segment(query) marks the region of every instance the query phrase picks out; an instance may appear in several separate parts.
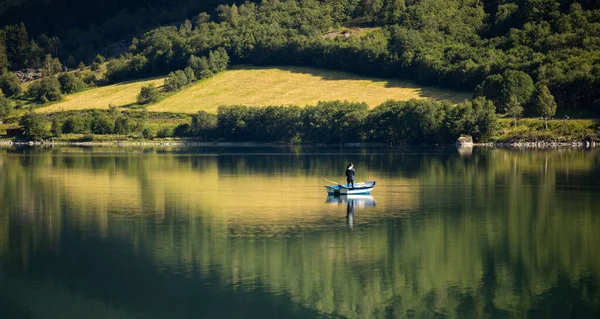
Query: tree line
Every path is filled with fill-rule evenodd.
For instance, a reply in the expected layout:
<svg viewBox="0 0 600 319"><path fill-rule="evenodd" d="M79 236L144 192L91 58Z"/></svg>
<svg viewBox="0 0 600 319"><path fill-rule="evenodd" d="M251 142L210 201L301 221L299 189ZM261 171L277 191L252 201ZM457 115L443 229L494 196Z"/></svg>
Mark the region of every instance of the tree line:
<svg viewBox="0 0 600 319"><path fill-rule="evenodd" d="M359 1L355 0L272 0L259 3L247 2L240 5L220 5L213 11L200 13L179 24L156 28L131 41L126 53L109 60L106 78L108 82L167 74L190 67L192 57L208 56L211 51L225 50L231 64L282 65L300 65L340 70L367 75L411 79L421 84L467 90L494 102L499 112L552 117L552 108L564 111L575 108L588 110L591 115L600 112L600 19L600 7L596 1L577 2L570 0L422 0L418 1L386 0ZM35 59L17 52L31 52L24 26L12 26L5 36L6 51L12 59L34 61L43 66L56 50L50 38L41 36L38 41L44 49ZM331 31L342 30L342 25L367 27L366 32L346 35L342 31L327 37ZM173 83L176 88L183 78L180 71ZM540 112L540 99L547 107ZM66 57L71 65L77 60ZM542 91L545 98L538 99Z"/></svg>
<svg viewBox="0 0 600 319"><path fill-rule="evenodd" d="M78 62L68 63L70 60L90 63L97 53L108 55L120 54L122 50L121 41L127 41L133 37L158 26L180 21L196 13L213 9L220 4L234 2L229 0L206 0L202 1L186 0L113 0L91 1L49 0L42 1L32 0L14 0L0 2L0 28L22 28L30 37L22 36L23 41L19 47L22 52L34 52L39 48L46 48L45 38L51 39L53 50L45 52L61 59L68 67L75 68ZM11 68L16 69L33 66L17 57L11 60ZM30 62L31 58L25 58Z"/></svg>
<svg viewBox="0 0 600 319"><path fill-rule="evenodd" d="M109 134L126 135L134 133L145 138L162 137L184 137L212 141L222 140L227 141L275 142L294 143L327 143L378 142L394 145L428 143L452 143L462 134L472 135L476 141L486 141L493 133L497 125L495 108L492 102L482 97L453 106L449 104L423 100L412 100L403 102L390 100L370 110L366 104L340 101L320 102L316 105L303 108L296 106L282 106L254 107L239 105L218 107L217 115L201 111L193 115L188 123L184 123L174 126L162 126L157 129L147 125L148 112L120 112L114 107L107 111L96 110L92 112L56 113L48 116L32 111L25 115L20 122L25 138L32 140L40 140L52 137L59 137L65 133L92 134Z"/></svg>

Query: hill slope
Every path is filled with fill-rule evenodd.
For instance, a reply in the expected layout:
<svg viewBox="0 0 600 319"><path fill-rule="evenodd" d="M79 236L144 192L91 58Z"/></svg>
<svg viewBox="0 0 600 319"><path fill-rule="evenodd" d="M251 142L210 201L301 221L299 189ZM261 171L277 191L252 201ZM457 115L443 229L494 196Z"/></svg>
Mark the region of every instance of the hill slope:
<svg viewBox="0 0 600 319"><path fill-rule="evenodd" d="M137 81L125 82L91 89L78 93L64 96L62 101L40 108L39 111L44 112L50 112L74 110L95 109L107 109L109 104L121 107L126 107L136 104L137 96L142 86L153 83L157 86L161 86L164 82L164 78L154 78Z"/></svg>
<svg viewBox="0 0 600 319"><path fill-rule="evenodd" d="M389 99L401 100L418 99L447 100L455 104L471 97L469 93L417 86L411 82L362 77L347 73L301 67L243 67L223 72L213 77L199 82L155 104L148 106L149 111L194 113L200 110L215 112L218 106L239 104L253 106L282 105L296 105L303 106L316 103L320 100L344 100L356 102L365 102L372 107L376 106ZM65 97L64 101L41 108L40 111L47 112L78 109L105 109L109 103L123 108L133 104L141 87L150 83L162 85L162 78L123 83L89 90Z"/></svg>

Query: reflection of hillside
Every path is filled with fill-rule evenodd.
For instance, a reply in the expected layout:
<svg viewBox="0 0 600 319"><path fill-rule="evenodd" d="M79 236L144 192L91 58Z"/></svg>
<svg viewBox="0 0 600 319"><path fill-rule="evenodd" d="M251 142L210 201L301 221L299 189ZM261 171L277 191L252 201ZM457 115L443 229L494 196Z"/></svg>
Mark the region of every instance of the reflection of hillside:
<svg viewBox="0 0 600 319"><path fill-rule="evenodd" d="M306 175L283 168L278 173L274 172L262 173L250 163L243 164L237 163L234 168L229 162L229 158L222 159L212 156L204 156L196 158L151 155L125 158L107 158L95 161L95 170L73 163L80 159L76 156L54 159L46 165L36 168L36 174L42 183L55 187L61 190L69 204L78 211L88 211L105 212L117 209L121 211L132 213L150 210L159 215L164 215L171 205L182 207L190 214L201 212L229 222L233 224L260 224L277 227L282 222L294 224L322 219L330 210L325 208L321 200L325 193L322 180L310 174ZM399 196L407 206L415 203L414 192ZM400 190L411 186L411 180L402 180ZM378 188L384 194L389 191L384 184ZM381 196L380 203L385 204L386 196Z"/></svg>
<svg viewBox="0 0 600 319"><path fill-rule="evenodd" d="M322 313L347 317L402 316L413 313L425 318L437 314L455 318L498 316L521 317L533 314L562 314L566 306L585 317L600 308L600 257L594 243L600 242L597 188L593 182L596 163L595 153L527 153L499 150L474 153L468 160L456 154L433 154L429 156L370 157L363 160L382 186L375 194L377 208L356 213L360 225L350 232L344 225L345 206L331 209L324 202L324 192L320 183L295 195L271 191L291 184L308 185L319 176L332 174L330 157L293 159L249 157L236 160L230 158L153 155L142 157L72 158L36 158L32 164L19 157L5 159L12 169L1 173L2 185L15 185L16 189L3 188L0 197L15 210L0 210L0 221L12 221L2 242L8 243L3 258L16 256L20 247L27 245L52 257L54 249L82 255L117 272L122 268L147 267L191 287L202 284L205 277L218 276L220 288L229 287L288 296L295 303ZM125 247L136 253L120 256L125 260L97 257L75 245ZM129 289L132 296L148 288L164 298L165 284L149 282ZM79 270L87 291L93 291L97 282L93 270ZM150 307L144 313L160 312L160 306L133 300L139 308ZM137 282L145 282L149 273L132 274ZM185 300L170 300L178 308L190 307ZM55 205L56 197L67 201L66 208ZM69 240L59 238L61 226ZM185 296L183 288L176 295Z"/></svg>

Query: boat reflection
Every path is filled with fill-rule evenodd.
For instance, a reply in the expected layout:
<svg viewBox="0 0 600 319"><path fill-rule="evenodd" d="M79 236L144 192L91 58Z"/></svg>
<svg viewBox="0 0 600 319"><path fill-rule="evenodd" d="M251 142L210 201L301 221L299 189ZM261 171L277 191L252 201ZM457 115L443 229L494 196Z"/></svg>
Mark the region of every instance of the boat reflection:
<svg viewBox="0 0 600 319"><path fill-rule="evenodd" d="M352 230L354 225L355 211L356 208L360 209L364 209L366 207L375 207L376 203L374 197L370 195L338 195L340 196L329 195L326 199L326 203L342 205L342 204L346 204L347 212L346 217L348 225Z"/></svg>

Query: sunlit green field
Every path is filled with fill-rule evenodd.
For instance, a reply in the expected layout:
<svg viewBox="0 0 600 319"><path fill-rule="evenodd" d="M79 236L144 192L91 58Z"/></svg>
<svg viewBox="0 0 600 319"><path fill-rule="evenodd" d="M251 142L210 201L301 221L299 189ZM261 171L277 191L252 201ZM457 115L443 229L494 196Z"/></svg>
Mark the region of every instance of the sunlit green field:
<svg viewBox="0 0 600 319"><path fill-rule="evenodd" d="M194 113L200 110L215 112L219 105L233 105L240 104L252 106L283 105L295 105L304 106L327 100L344 100L356 102L365 102L372 107L376 106L389 99L401 100L420 99L446 100L457 103L469 98L469 93L417 86L411 82L362 77L348 73L299 67L246 67L232 69L196 83L148 107L149 111ZM135 105L137 95L141 87L150 83L161 86L165 78L156 78L140 81L123 83L87 90L80 93L65 97L63 101L39 109L44 112L79 109L99 109L108 108L109 103L120 107L129 107Z"/></svg>
<svg viewBox="0 0 600 319"><path fill-rule="evenodd" d="M152 79L147 79L139 81L125 82L91 89L71 95L64 96L62 101L38 109L42 112L52 112L73 110L96 109L108 109L108 105L114 105L125 108L134 105L138 94L142 86L153 83L159 87L164 83L164 78L156 78Z"/></svg>

